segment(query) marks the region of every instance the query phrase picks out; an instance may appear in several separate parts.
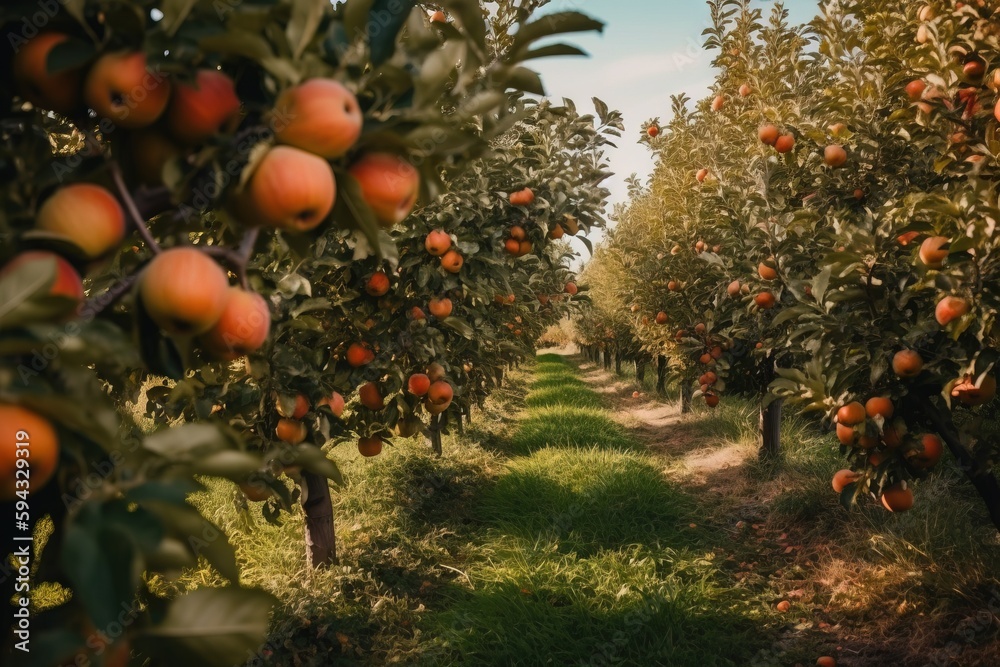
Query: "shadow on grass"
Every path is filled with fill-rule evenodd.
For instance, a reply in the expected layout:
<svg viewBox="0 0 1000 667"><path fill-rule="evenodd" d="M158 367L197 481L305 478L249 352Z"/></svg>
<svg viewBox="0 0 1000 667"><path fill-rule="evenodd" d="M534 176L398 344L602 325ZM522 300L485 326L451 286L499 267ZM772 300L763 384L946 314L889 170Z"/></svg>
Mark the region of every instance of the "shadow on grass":
<svg viewBox="0 0 1000 667"><path fill-rule="evenodd" d="M607 549L621 549L631 545L678 548L699 545L688 526L694 503L667 483L661 472L645 458L625 453L601 450L575 451L549 448L511 463L506 474L480 495L476 514L489 530L531 543L535 541L558 543L558 550L589 557Z"/></svg>
<svg viewBox="0 0 1000 667"><path fill-rule="evenodd" d="M425 656L426 664L441 665L625 665L728 666L747 663L765 644L751 619L727 612L722 604L707 612L701 592L668 581L639 590L623 591L623 597L587 595L588 591L578 591L579 584L566 579L538 588L527 582L501 582L473 592L453 590L456 599L447 612L429 619L436 646Z"/></svg>
<svg viewBox="0 0 1000 667"><path fill-rule="evenodd" d="M560 385L549 388L536 388L532 390L525 400L526 406L530 408L543 407L552 407L560 405L572 407L597 409L601 408L601 400L593 391L583 385L577 386L561 383Z"/></svg>
<svg viewBox="0 0 1000 667"><path fill-rule="evenodd" d="M639 451L643 448L637 443L617 424L601 412L586 408L579 408L557 405L551 407L530 409L520 424L519 428L506 445L506 453L510 455L528 455L546 447L569 448L586 448L597 447L613 450L628 450Z"/></svg>

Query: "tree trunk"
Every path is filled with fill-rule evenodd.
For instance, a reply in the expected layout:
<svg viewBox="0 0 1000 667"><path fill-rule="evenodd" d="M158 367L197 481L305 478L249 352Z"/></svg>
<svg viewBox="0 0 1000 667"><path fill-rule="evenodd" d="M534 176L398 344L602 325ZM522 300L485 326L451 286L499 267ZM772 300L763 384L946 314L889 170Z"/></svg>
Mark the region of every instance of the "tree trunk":
<svg viewBox="0 0 1000 667"><path fill-rule="evenodd" d="M301 502L305 516L305 540L307 548L308 564L313 568L322 568L338 563L331 492L327 478L308 471L303 471L301 485L302 493Z"/></svg>
<svg viewBox="0 0 1000 667"><path fill-rule="evenodd" d="M621 375L622 371L622 361L623 363L622 354L620 348L616 349L615 358L615 371L616 375Z"/></svg>
<svg viewBox="0 0 1000 667"><path fill-rule="evenodd" d="M760 442L759 455L761 460L775 460L780 454L780 428L783 400L775 400L765 407L762 399L759 414Z"/></svg>
<svg viewBox="0 0 1000 667"><path fill-rule="evenodd" d="M429 430L430 436L430 442L432 451L436 456L441 457L443 454L443 449L442 445L440 415L438 415L431 418Z"/></svg>
<svg viewBox="0 0 1000 667"><path fill-rule="evenodd" d="M959 467L965 474L982 499L995 527L1000 531L1000 485L994 474L989 470L979 465L961 442L961 438L950 414L939 409L929 397L921 397L920 402L924 412L937 430L957 461Z"/></svg>
<svg viewBox="0 0 1000 667"><path fill-rule="evenodd" d="M635 362L635 368L636 380L641 383L645 381L645 377L647 361L645 357L641 358L637 358Z"/></svg>
<svg viewBox="0 0 1000 667"><path fill-rule="evenodd" d="M604 370L611 370L611 362L610 349L606 346L603 353L604 357L603 362L604 360Z"/></svg>
<svg viewBox="0 0 1000 667"><path fill-rule="evenodd" d="M682 414L690 413L692 409L692 404L693 390L690 384L686 382L683 382L681 388L681 410Z"/></svg>
<svg viewBox="0 0 1000 667"><path fill-rule="evenodd" d="M657 379L656 390L658 394L662 396L666 394L666 384L667 368L668 362L667 358L661 355L658 355L657 360Z"/></svg>
<svg viewBox="0 0 1000 667"><path fill-rule="evenodd" d="M463 416L464 412L460 410L457 416L457 430L459 434L464 434L465 431L464 426Z"/></svg>

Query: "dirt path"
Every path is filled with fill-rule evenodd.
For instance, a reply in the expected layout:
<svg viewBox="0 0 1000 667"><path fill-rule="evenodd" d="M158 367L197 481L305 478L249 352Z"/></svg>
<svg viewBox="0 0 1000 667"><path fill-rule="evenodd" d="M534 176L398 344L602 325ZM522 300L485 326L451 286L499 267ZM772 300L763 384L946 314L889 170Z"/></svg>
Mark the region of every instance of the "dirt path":
<svg viewBox="0 0 1000 667"><path fill-rule="evenodd" d="M688 484L722 491L735 481L724 472L733 471L744 465L753 452L739 443L723 443L705 437L702 428L687 415L682 414L679 402L666 403L654 394L641 393L637 399L632 395L639 388L637 383L624 380L579 356L574 356L569 359L581 369L581 378L611 403L614 418L645 443L651 451L669 460L671 475Z"/></svg>

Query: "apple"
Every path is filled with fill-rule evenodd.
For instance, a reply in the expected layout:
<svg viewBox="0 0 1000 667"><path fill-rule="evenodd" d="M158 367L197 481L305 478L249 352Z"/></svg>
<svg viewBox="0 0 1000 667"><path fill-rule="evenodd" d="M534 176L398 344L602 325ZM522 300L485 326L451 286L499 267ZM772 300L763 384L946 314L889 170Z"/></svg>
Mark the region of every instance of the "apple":
<svg viewBox="0 0 1000 667"><path fill-rule="evenodd" d="M84 290L81 278L78 272L66 259L50 251L33 250L20 253L0 269L0 278L6 277L22 267L35 263L48 262L55 262L55 276L48 292L49 296L62 297L80 304L84 298Z"/></svg>
<svg viewBox="0 0 1000 667"><path fill-rule="evenodd" d="M241 103L236 93L233 81L224 73L214 69L203 69L196 72L194 84L180 83L176 85L166 115L167 126L172 136L177 140L186 144L199 144L218 133L237 116Z"/></svg>
<svg viewBox="0 0 1000 667"><path fill-rule="evenodd" d="M433 315L439 319L443 319L450 316L453 311L453 304L450 299L442 297L443 298L432 298L429 302L428 307L432 315Z"/></svg>
<svg viewBox="0 0 1000 667"><path fill-rule="evenodd" d="M422 373L415 373L408 378L407 388L410 393L416 396L424 396L430 388L431 382L427 375Z"/></svg>
<svg viewBox="0 0 1000 667"><path fill-rule="evenodd" d="M388 277L383 271L378 271L371 275L365 285L365 290L370 296L377 297L384 296L388 291L390 287L390 282Z"/></svg>
<svg viewBox="0 0 1000 667"><path fill-rule="evenodd" d="M117 199L105 188L92 184L80 183L69 185L59 189L42 204L36 219L36 228L65 237L80 249L87 258L92 260L102 257L120 246L125 236L125 218L123 210Z"/></svg>
<svg viewBox="0 0 1000 667"><path fill-rule="evenodd" d="M80 108L83 78L81 69L75 68L49 73L47 66L48 56L56 46L68 40L70 36L52 31L37 35L28 41L15 53L12 64L14 78L19 94L36 107L53 111L67 116Z"/></svg>
<svg viewBox="0 0 1000 667"><path fill-rule="evenodd" d="M433 256L441 256L450 249L452 242L450 236L442 230L438 229L429 232L425 239L425 248L427 252Z"/></svg>
<svg viewBox="0 0 1000 667"><path fill-rule="evenodd" d="M318 405L325 406L329 408L335 417L339 418L342 416L345 406L345 401L342 395L337 392L333 392L331 396L322 398L318 403Z"/></svg>
<svg viewBox="0 0 1000 667"><path fill-rule="evenodd" d="M526 206L534 202L535 196L533 190L526 186L524 189L511 193L509 198L510 204L517 206Z"/></svg>
<svg viewBox="0 0 1000 667"><path fill-rule="evenodd" d="M306 231L315 228L325 220L332 210L336 195L336 183L330 164L322 158L302 150L287 146L276 146L269 151L257 166L247 186L245 205L239 207L242 212L255 214L257 220L267 226L290 231Z"/></svg>
<svg viewBox="0 0 1000 667"><path fill-rule="evenodd" d="M287 90L278 99L272 116L277 142L308 151L325 158L337 158L345 155L361 135L363 124L363 115L356 97L341 83L333 79L315 78Z"/></svg>
<svg viewBox="0 0 1000 667"><path fill-rule="evenodd" d="M841 145L828 145L824 150L824 160L827 165L833 168L839 168L845 164L848 156L846 151Z"/></svg>
<svg viewBox="0 0 1000 667"><path fill-rule="evenodd" d="M145 53L122 51L102 55L89 71L84 88L84 100L101 117L108 118L123 128L137 128L149 126L162 115L170 99L171 88L170 81L163 75L149 70Z"/></svg>
<svg viewBox="0 0 1000 667"><path fill-rule="evenodd" d="M350 173L358 182L361 188L363 198L383 226L388 228L402 221L409 215L417 201L421 183L419 174L413 166L403 158L393 154L376 152L367 154L349 168Z"/></svg>
<svg viewBox="0 0 1000 667"><path fill-rule="evenodd" d="M197 335L205 333L219 321L223 314L230 296L228 279L226 274L216 262L198 249L191 247L179 247L163 251L154 257L143 271L139 279L139 296L150 318L167 333L175 335Z"/></svg>
<svg viewBox="0 0 1000 667"><path fill-rule="evenodd" d="M448 272L454 274L459 273L464 263L464 259L459 253L454 250L450 250L441 257L440 262L443 269Z"/></svg>
<svg viewBox="0 0 1000 667"><path fill-rule="evenodd" d="M267 301L259 294L247 291L239 287L230 287L222 314L218 320L201 338L201 344L216 358L230 361L258 350L262 347L270 331L271 320L270 311Z"/></svg>

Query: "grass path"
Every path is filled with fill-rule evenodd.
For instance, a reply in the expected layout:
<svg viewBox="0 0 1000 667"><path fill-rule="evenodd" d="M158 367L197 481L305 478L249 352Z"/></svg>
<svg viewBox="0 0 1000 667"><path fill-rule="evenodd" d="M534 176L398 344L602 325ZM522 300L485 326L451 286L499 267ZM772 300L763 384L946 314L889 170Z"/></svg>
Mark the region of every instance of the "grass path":
<svg viewBox="0 0 1000 667"><path fill-rule="evenodd" d="M509 374L509 385L488 401L466 433L446 436L444 458L434 458L420 439L400 441L377 459L363 459L349 445L332 449L349 483L334 496L342 565L316 574L303 570L302 517L294 513L275 525L265 523L257 507L243 508L231 485L217 483L199 501L204 512L231 534L247 582L275 591L285 604L275 617L272 640L253 664L305 667L336 665L585 665L786 667L814 664L818 655L838 653L844 667L923 664L906 658L931 644L946 645L951 626L939 637L927 636L927 622L975 616L975 607L928 597L957 589L972 592L989 576L980 537L961 522L920 509L885 530L839 511L825 480L837 464L835 452L818 456L816 436L801 421L787 420L788 457L780 473L753 467L751 407L734 399L713 412L681 417L672 405L631 397L633 385L559 355L544 355L532 367ZM221 583L209 568L187 573L178 586ZM932 542L953 550L927 553L911 547ZM963 561L950 569L934 562L960 553ZM792 610L783 614L774 609L779 600L790 600ZM706 464L718 451L726 452L722 466ZM974 649L993 637L989 630L976 638ZM1000 664L971 658L962 665Z"/></svg>

